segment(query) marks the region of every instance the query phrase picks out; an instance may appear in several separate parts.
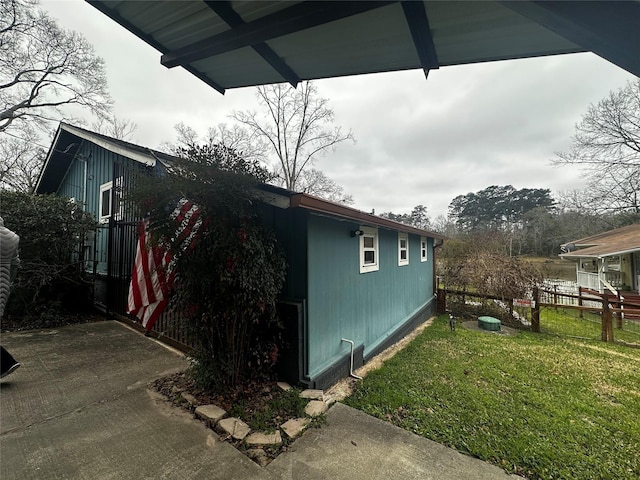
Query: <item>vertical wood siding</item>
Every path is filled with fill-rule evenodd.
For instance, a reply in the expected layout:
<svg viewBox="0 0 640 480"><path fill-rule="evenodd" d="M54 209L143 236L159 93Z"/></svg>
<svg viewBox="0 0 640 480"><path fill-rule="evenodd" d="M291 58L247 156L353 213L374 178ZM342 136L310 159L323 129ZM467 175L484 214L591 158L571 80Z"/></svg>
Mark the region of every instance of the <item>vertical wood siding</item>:
<svg viewBox="0 0 640 480"><path fill-rule="evenodd" d="M350 231L359 228L358 224L346 221L342 222L310 214L308 240L308 336L309 374L312 378L349 353L349 345L340 339L346 338L354 341L356 346L363 345L365 356L433 299L432 248L433 240L429 239L429 259L425 262L420 262L420 237L409 234L409 265L398 267L398 232L378 228L380 270L373 272L359 274L359 242L357 237L350 237Z"/></svg>
<svg viewBox="0 0 640 480"><path fill-rule="evenodd" d="M114 180L114 176L123 175L125 170L135 166L134 161L111 152L89 142L83 141L67 173L58 190L57 195L72 197L79 203L86 199L84 209L93 215L95 219L99 220L100 196L100 186ZM108 266L108 247L109 237L108 224L103 224L97 230L94 238L88 239L87 244L89 248L87 270L94 271L99 274L107 274ZM130 212L131 208L125 208L125 218ZM85 182L85 161L86 163L86 185Z"/></svg>
<svg viewBox="0 0 640 480"><path fill-rule="evenodd" d="M76 156L58 190L58 195L72 197L79 203L85 202L84 210L92 214L95 219L99 219L100 195L100 185L112 181L113 173L113 166L116 155L89 142L83 141ZM95 240L95 252L93 249L94 239L91 239L91 257L97 273L107 274L107 266L108 232L106 228L99 228L96 233ZM86 184L85 181L85 162L86 164Z"/></svg>

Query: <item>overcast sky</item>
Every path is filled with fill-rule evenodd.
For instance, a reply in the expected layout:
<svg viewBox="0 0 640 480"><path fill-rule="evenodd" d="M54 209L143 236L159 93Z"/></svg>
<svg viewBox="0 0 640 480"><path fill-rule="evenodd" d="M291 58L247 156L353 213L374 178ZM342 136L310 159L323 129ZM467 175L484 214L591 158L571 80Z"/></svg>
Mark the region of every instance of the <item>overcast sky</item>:
<svg viewBox="0 0 640 480"><path fill-rule="evenodd" d="M431 72L427 81L421 70L367 75L315 81L320 95L329 99L336 124L353 131L357 143L344 143L315 164L354 197L356 208L366 211L406 213L419 204L425 205L431 218L446 213L452 198L493 185L512 185L517 188L549 188L553 193L582 188L580 172L568 167L554 167L549 164L555 152L567 150L576 125L588 108L636 77L590 53L442 68ZM42 0L42 5L62 26L80 32L94 45L96 52L105 62L110 92L115 102L115 115L136 122L137 129L130 141L155 149L166 141L175 141L174 125L182 121L203 135L209 126L230 121L228 117L233 111L257 108L254 88L232 89L223 96L181 68L167 69L160 64L160 53L82 0Z"/></svg>

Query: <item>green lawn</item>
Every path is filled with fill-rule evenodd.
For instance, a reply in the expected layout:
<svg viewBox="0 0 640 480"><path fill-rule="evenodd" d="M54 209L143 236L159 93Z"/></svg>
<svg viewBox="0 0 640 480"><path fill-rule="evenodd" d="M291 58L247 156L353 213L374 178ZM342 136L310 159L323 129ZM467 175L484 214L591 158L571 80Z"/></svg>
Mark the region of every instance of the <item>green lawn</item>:
<svg viewBox="0 0 640 480"><path fill-rule="evenodd" d="M640 350L593 341L584 341L542 334L522 332L515 337L467 330L460 327L452 334L445 318L440 317L406 348L364 379L346 403L415 433L499 465L506 470L534 479L640 479Z"/></svg>

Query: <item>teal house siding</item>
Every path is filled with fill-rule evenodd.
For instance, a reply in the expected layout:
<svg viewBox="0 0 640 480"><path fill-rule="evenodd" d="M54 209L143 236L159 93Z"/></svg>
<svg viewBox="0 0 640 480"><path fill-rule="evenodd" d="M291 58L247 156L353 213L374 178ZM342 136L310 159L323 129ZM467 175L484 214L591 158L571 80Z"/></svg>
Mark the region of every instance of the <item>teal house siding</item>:
<svg viewBox="0 0 640 480"><path fill-rule="evenodd" d="M136 175L143 171L157 168L161 171L165 162L171 162L175 157L61 122L48 153L35 190L39 194L53 194L71 198L100 223L102 186L110 183L110 205L96 231L87 235L77 253L83 257L85 271L94 277L94 303L106 311L113 310L123 314L138 234L139 213L132 204L125 205L120 202L120 192L128 189Z"/></svg>
<svg viewBox="0 0 640 480"><path fill-rule="evenodd" d="M76 202L84 204L84 210L91 213L97 221L100 217L100 186L106 183L111 182L127 169L131 169L135 162L130 159L109 151L84 139L75 155L76 161L72 162L56 193L58 195L73 198ZM107 259L109 236L108 225L103 223L101 228L96 231L95 238L88 239L88 246L90 250L86 269L103 276L107 274Z"/></svg>
<svg viewBox="0 0 640 480"><path fill-rule="evenodd" d="M350 344L340 340L344 338L354 341L356 347L363 346L365 358L372 354L383 342L432 301L433 297L433 269L432 259L426 262L420 262L420 236L409 234L409 265L398 267L398 231L379 228L379 271L360 274L359 265L359 239L350 235L351 231L360 228L358 223L337 220L311 214L308 223L308 257L309 283L307 303L308 313L308 353L309 377L313 379L350 353Z"/></svg>
<svg viewBox="0 0 640 480"><path fill-rule="evenodd" d="M56 193L61 196L73 197L76 202L84 203L84 210L91 213L97 221L100 216L100 186L113 180L115 172L131 166L134 162L129 159L105 149L88 141L82 141L76 156L76 161L72 162L65 176ZM98 229L94 238L90 238L87 244L87 260L86 269L95 273L105 275L107 271L108 233L107 227L104 223L102 228Z"/></svg>

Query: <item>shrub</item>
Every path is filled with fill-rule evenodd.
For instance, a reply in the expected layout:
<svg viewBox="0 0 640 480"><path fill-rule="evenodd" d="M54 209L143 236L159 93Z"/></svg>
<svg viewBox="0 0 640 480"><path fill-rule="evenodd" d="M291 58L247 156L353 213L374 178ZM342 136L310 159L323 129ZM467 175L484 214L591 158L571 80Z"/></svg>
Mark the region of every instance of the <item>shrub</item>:
<svg viewBox="0 0 640 480"><path fill-rule="evenodd" d="M179 224L169 216L179 198L187 198L202 208L200 216L206 219L197 239L187 251L183 252L178 244L170 245L175 259L176 282L174 294L171 299L172 307L181 312L189 328L191 341L195 344L195 360L191 373L201 387L213 390L237 384L247 377L269 376L277 359L280 334L276 319L275 302L284 282L285 260L277 245L274 235L265 229L257 215L255 194L256 178L222 171L215 165L186 162L171 166L174 173L161 178L153 177L141 177L130 197L149 213L154 240L167 242L173 237Z"/></svg>
<svg viewBox="0 0 640 480"><path fill-rule="evenodd" d="M81 207L67 198L50 195L37 195L1 190L0 195L0 203L5 226L20 236L19 248L21 263L5 312L5 316L11 316L13 325L22 321L28 324L39 318L50 317L64 311L83 309L91 305L91 283L84 275L82 247L86 235L95 229L96 224L91 215L82 211Z"/></svg>

